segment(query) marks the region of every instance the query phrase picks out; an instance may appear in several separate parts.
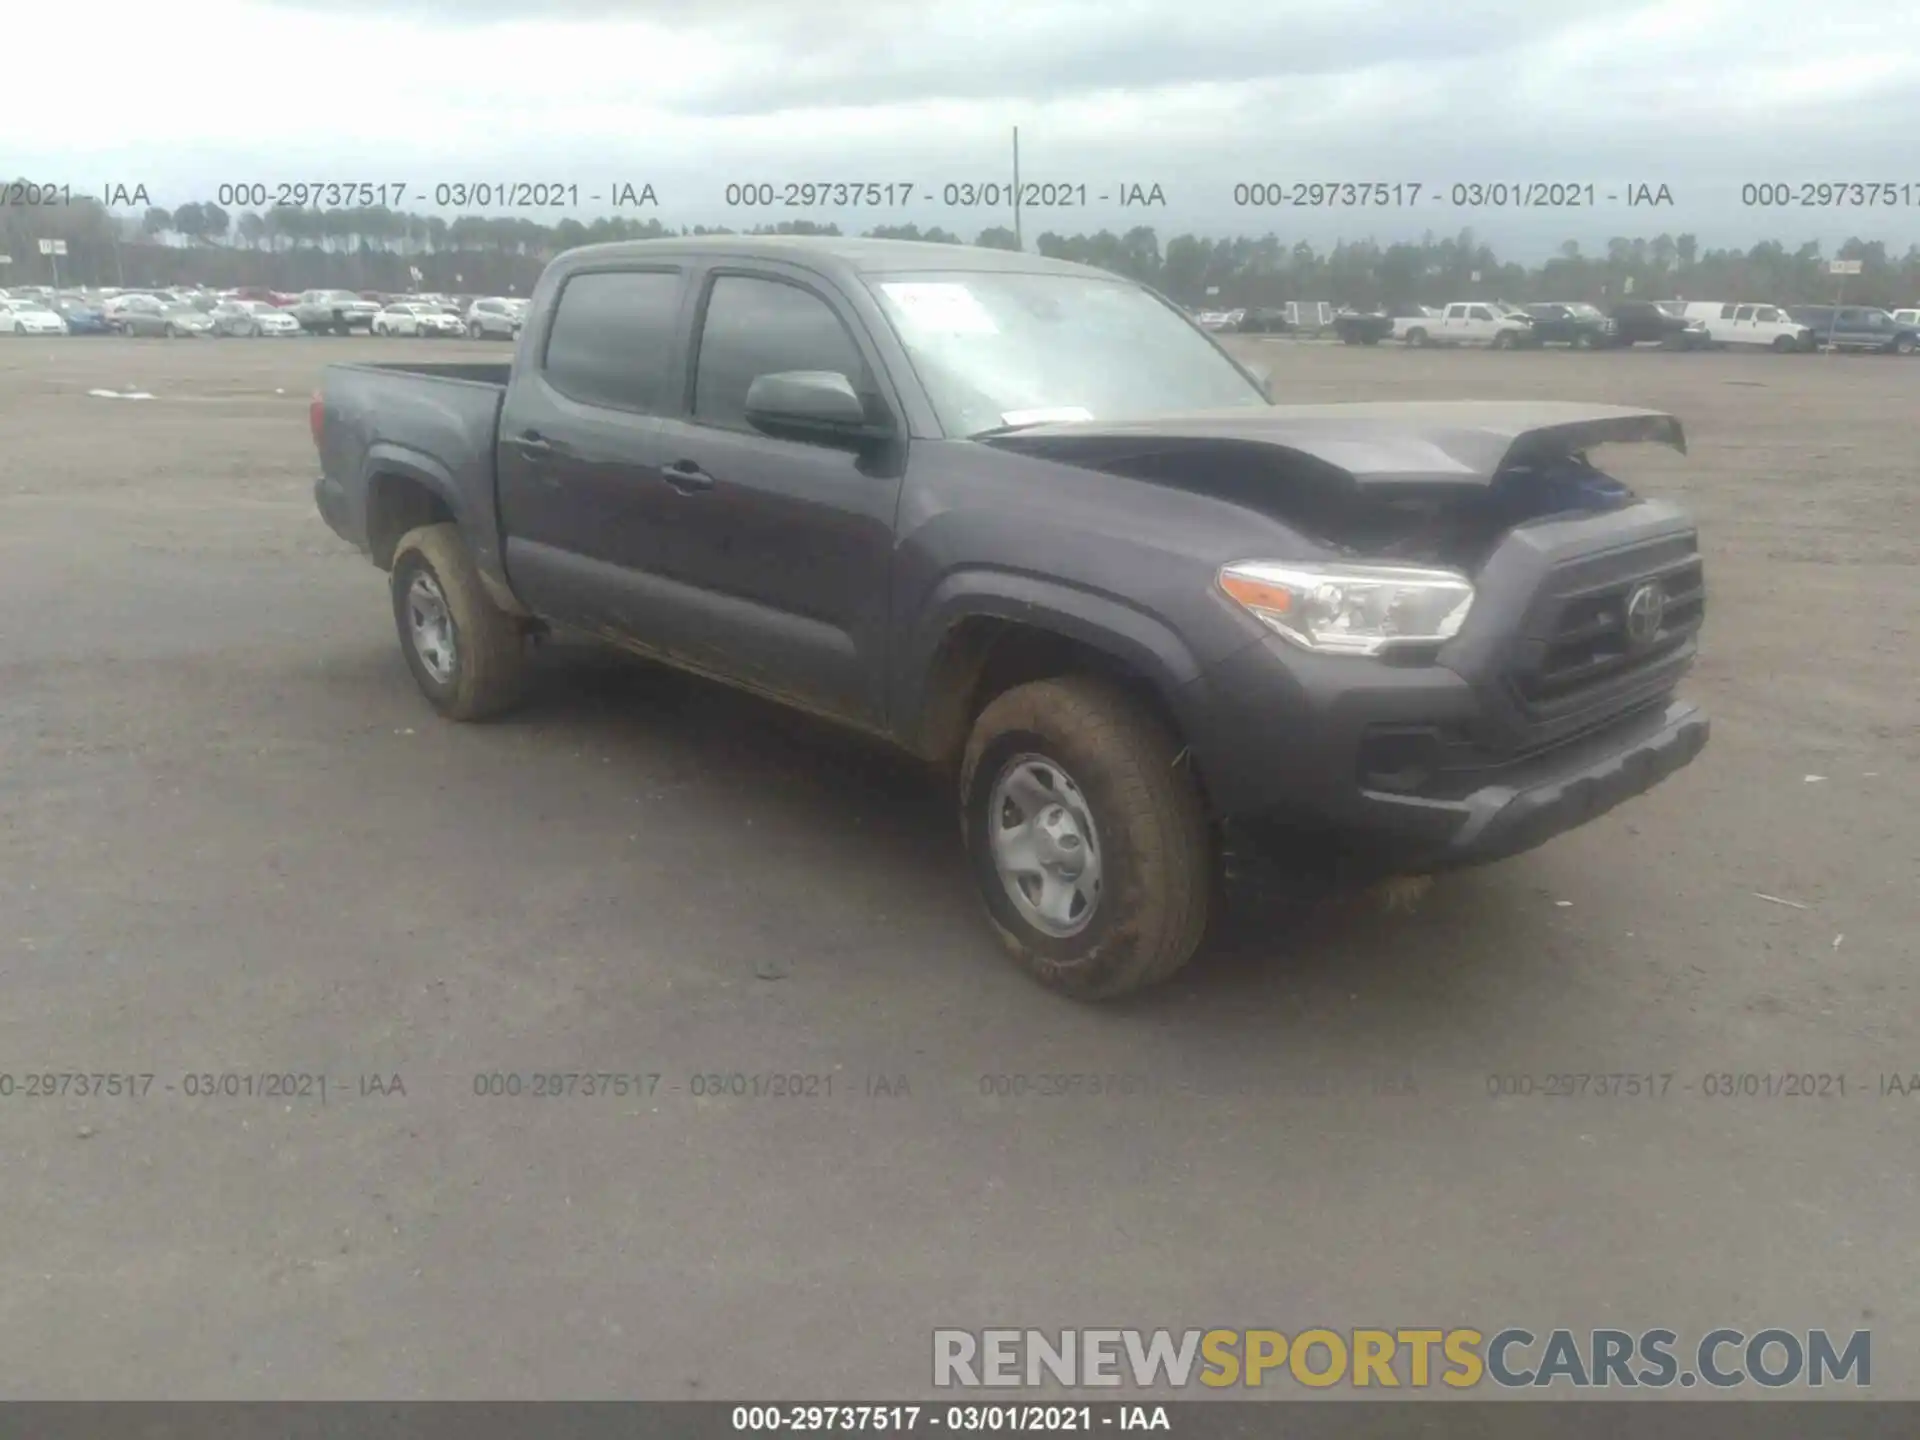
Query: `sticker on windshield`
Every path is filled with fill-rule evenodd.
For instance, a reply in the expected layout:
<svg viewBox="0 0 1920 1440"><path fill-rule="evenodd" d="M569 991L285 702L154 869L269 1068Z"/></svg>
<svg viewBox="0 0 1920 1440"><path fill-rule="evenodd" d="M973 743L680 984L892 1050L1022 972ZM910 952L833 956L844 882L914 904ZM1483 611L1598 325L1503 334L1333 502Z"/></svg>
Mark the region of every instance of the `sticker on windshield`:
<svg viewBox="0 0 1920 1440"><path fill-rule="evenodd" d="M991 315L965 285L953 282L882 283L881 288L907 320L917 328L956 334L990 335L999 333Z"/></svg>
<svg viewBox="0 0 1920 1440"><path fill-rule="evenodd" d="M1074 423L1089 422L1094 419L1093 413L1084 407L1072 406L1061 406L1007 411L1000 416L1002 424L1008 426L1027 426L1054 423Z"/></svg>

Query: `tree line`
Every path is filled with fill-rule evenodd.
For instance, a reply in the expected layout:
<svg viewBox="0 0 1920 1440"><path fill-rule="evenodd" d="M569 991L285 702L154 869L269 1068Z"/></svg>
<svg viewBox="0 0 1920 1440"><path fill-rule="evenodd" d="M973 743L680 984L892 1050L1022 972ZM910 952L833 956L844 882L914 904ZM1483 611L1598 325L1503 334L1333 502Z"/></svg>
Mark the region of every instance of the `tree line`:
<svg viewBox="0 0 1920 1440"><path fill-rule="evenodd" d="M1852 238L1830 256L1814 241L1793 247L1771 239L1744 249L1702 249L1693 234L1614 238L1591 254L1572 240L1538 266L1503 260L1472 229L1402 241L1350 240L1323 250L1273 234L1219 238L1182 234L1162 240L1154 227L1140 226L1121 233L1040 233L1028 243L1040 254L1086 263L1137 279L1189 305L1274 306L1298 300L1399 308L1466 298L1585 300L1606 305L1626 296L1813 302L1833 299L1838 281L1826 269L1829 259L1859 260L1862 272L1844 281L1848 301L1892 307L1920 304L1920 244L1893 255L1884 242ZM838 225L799 221L736 230L714 226L670 227L654 218L607 217L546 223L517 216L427 215L384 209L321 210L286 207L236 213L202 201L128 217L77 196L70 203L0 209L0 252L13 260L0 268L0 284L47 283L50 271L35 242L44 237L68 242L60 273L62 284L137 286L184 285L527 294L550 258L575 245L704 234L842 234ZM967 238L945 229L908 224L870 228L868 236L1018 249L1013 231L996 225Z"/></svg>

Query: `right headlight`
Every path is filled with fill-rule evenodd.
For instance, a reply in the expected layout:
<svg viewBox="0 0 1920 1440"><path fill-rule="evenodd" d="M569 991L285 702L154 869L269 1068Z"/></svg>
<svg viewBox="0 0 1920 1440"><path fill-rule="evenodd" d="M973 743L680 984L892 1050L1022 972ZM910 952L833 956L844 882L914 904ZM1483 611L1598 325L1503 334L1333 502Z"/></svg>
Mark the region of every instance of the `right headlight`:
<svg viewBox="0 0 1920 1440"><path fill-rule="evenodd" d="M1220 589L1280 636L1308 650L1326 654L1372 656L1397 645L1442 642L1458 634L1473 601L1473 586L1465 576L1449 570L1350 564L1297 564L1254 560L1225 565L1218 576Z"/></svg>

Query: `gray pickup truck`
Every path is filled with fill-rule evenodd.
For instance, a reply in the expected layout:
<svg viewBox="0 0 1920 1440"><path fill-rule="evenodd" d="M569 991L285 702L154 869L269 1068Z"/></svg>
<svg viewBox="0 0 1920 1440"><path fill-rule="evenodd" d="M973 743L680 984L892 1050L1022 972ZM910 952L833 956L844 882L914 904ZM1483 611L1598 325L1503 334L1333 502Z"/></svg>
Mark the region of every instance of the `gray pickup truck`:
<svg viewBox="0 0 1920 1440"><path fill-rule="evenodd" d="M1082 999L1116 996L1167 978L1191 958L1220 907L1222 856L1337 857L1341 877L1376 879L1479 863L1528 849L1651 787L1702 751L1709 722L1674 690L1694 658L1705 595L1695 527L1677 507L1636 495L1592 466L1587 451L1609 441L1685 445L1679 422L1655 412L1575 404L1477 402L1288 406L1168 300L1109 273L1023 254L896 241L719 236L586 247L561 255L540 279L511 365L330 365L311 406L321 516L388 574L400 644L421 692L443 716L471 721L501 712L522 694L530 641L545 632L589 635L859 729L944 768L955 788L965 850L995 933L1042 983Z"/></svg>

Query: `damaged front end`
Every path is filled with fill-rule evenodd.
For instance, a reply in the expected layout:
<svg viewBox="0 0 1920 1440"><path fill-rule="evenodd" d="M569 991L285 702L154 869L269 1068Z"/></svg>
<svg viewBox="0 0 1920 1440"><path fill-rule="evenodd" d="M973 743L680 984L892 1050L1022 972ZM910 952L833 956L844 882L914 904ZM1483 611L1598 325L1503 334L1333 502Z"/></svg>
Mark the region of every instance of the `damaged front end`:
<svg viewBox="0 0 1920 1440"><path fill-rule="evenodd" d="M1233 865L1244 871L1276 858L1294 886L1305 877L1346 885L1500 859L1584 823L1689 763L1706 743L1707 719L1673 692L1693 660L1706 602L1696 527L1675 505L1643 498L1593 465L1588 451L1611 442L1658 442L1685 453L1680 422L1658 412L1578 405L1418 404L1300 407L1189 417L1127 427L1051 426L995 441L1073 464L1218 497L1281 519L1311 547L1309 555L1250 556L1221 570L1221 588L1284 643L1254 646L1207 677L1228 703L1202 747Z"/></svg>

